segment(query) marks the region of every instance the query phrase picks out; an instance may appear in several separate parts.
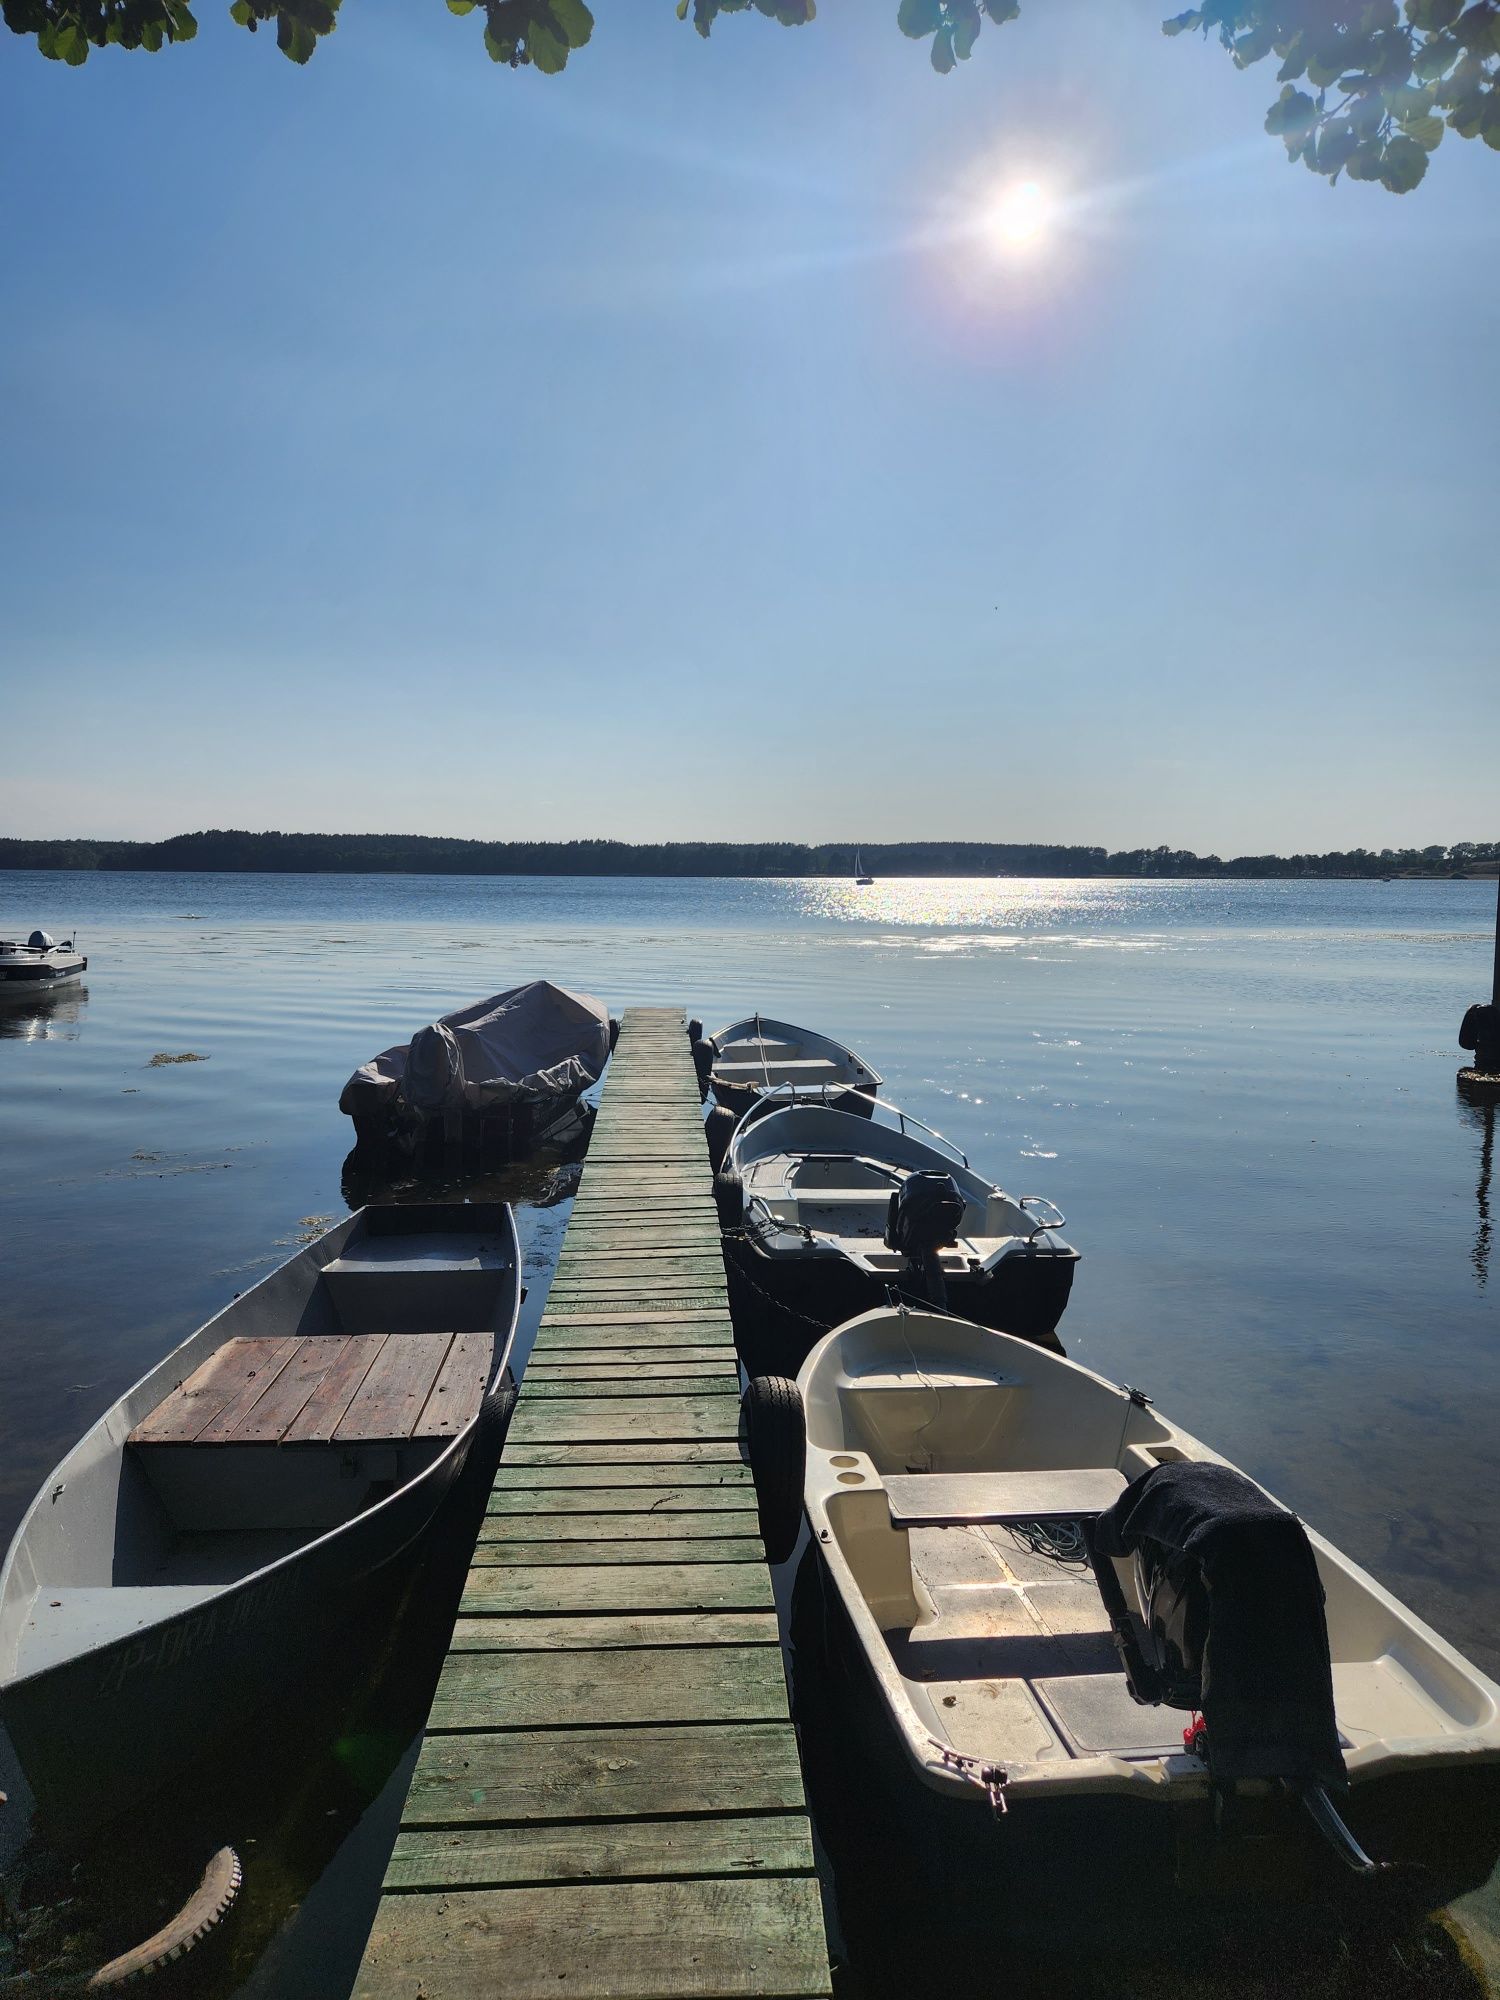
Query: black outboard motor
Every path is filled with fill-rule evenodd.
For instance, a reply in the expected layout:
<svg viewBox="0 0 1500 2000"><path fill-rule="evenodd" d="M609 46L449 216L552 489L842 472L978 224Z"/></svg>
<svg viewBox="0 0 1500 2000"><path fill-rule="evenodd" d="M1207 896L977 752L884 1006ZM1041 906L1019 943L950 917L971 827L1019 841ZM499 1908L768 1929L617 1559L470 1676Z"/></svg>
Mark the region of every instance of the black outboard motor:
<svg viewBox="0 0 1500 2000"><path fill-rule="evenodd" d="M1089 1538L1094 1569L1134 1700L1202 1713L1203 1722L1184 1733L1186 1746L1205 1759L1220 1800L1231 1797L1239 1780L1277 1781L1299 1799L1343 1860L1363 1875L1378 1872L1341 1819L1329 1794L1349 1788L1335 1715L1323 1589L1310 1543L1300 1521L1242 1474L1223 1465L1185 1461L1160 1464L1134 1481L1093 1527ZM1142 1617L1131 1617L1112 1558L1132 1558Z"/></svg>
<svg viewBox="0 0 1500 2000"><path fill-rule="evenodd" d="M940 1251L957 1243L957 1233L967 1201L952 1175L933 1170L910 1173L891 1196L885 1238L886 1245L904 1257L930 1303L945 1311L948 1302L941 1264Z"/></svg>

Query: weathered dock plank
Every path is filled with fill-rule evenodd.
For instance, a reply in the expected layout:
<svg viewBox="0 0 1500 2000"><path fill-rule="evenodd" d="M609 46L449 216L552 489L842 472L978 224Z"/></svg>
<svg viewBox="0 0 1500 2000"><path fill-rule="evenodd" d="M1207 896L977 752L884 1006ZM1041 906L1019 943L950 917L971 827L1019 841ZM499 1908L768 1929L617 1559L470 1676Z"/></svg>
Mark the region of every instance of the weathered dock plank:
<svg viewBox="0 0 1500 2000"><path fill-rule="evenodd" d="M353 2000L473 2000L482 1993L503 1993L507 2000L552 2000L562 1990L573 2000L738 2000L769 1994L792 2000L828 1993L825 1944L817 1883L806 1876L738 1877L634 1883L550 1885L385 1898L381 1903ZM566 1974L555 1970L559 1957L566 1959Z"/></svg>
<svg viewBox="0 0 1500 2000"><path fill-rule="evenodd" d="M529 1886L554 1881L623 1881L689 1877L764 1876L810 1872L813 1863L808 1822L794 1814L713 1819L614 1822L605 1829L593 1824L411 1831L399 1834L384 1881L388 1890L463 1887Z"/></svg>
<svg viewBox="0 0 1500 2000"><path fill-rule="evenodd" d="M354 1995L363 2000L458 2000L498 1992L510 2000L819 2000L830 1992L827 1949L774 1605L749 1472L738 1452L739 1378L695 1072L679 1010L627 1010L547 1303L478 1538Z"/></svg>

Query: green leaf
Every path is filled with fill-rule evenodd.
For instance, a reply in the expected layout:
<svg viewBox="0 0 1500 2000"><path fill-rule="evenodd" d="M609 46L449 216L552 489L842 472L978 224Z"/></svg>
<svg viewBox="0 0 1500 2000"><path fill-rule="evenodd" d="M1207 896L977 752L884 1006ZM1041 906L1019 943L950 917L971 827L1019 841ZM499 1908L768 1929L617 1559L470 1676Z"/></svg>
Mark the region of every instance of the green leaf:
<svg viewBox="0 0 1500 2000"><path fill-rule="evenodd" d="M1203 24L1203 16L1201 10L1193 9L1168 19L1161 24L1164 35L1172 37L1197 29Z"/></svg>
<svg viewBox="0 0 1500 2000"><path fill-rule="evenodd" d="M245 27L252 26L254 15L251 0L234 0L229 10L231 19L237 24Z"/></svg>
<svg viewBox="0 0 1500 2000"><path fill-rule="evenodd" d="M472 12L478 4L478 0L447 0L449 11L460 16L465 16Z"/></svg>
<svg viewBox="0 0 1500 2000"><path fill-rule="evenodd" d="M550 0L551 14L565 37L570 48L574 49L584 46L592 36L595 20L584 0Z"/></svg>
<svg viewBox="0 0 1500 2000"><path fill-rule="evenodd" d="M1411 26L1423 32L1439 32L1454 24L1462 10L1462 0L1407 0L1405 11L1407 19Z"/></svg>
<svg viewBox="0 0 1500 2000"><path fill-rule="evenodd" d="M1462 53L1460 44L1451 36L1443 34L1428 40L1416 53L1413 64L1414 74L1422 81L1432 81L1443 76L1451 69Z"/></svg>
<svg viewBox="0 0 1500 2000"><path fill-rule="evenodd" d="M1427 171L1428 153L1412 139L1398 135L1386 144L1379 174L1382 183L1390 192L1403 193L1413 190L1419 184Z"/></svg>
<svg viewBox="0 0 1500 2000"><path fill-rule="evenodd" d="M304 22L294 19L284 10L277 14L277 44L284 55L297 64L305 64L315 52L317 37Z"/></svg>
<svg viewBox="0 0 1500 2000"><path fill-rule="evenodd" d="M1299 135L1309 129L1318 118L1317 108L1312 98L1288 85L1284 86L1277 101L1268 111L1265 121L1265 130L1273 136Z"/></svg>
<svg viewBox="0 0 1500 2000"><path fill-rule="evenodd" d="M902 33L912 39L919 39L936 32L945 25L941 0L900 0L896 23Z"/></svg>
<svg viewBox="0 0 1500 2000"><path fill-rule="evenodd" d="M1003 24L1019 17L1020 11L1020 0L984 0L984 10L994 23Z"/></svg>
<svg viewBox="0 0 1500 2000"><path fill-rule="evenodd" d="M954 51L959 60L969 60L980 30L981 22L976 0L952 0L951 11L953 15L952 32Z"/></svg>
<svg viewBox="0 0 1500 2000"><path fill-rule="evenodd" d="M1378 142L1368 141L1360 146L1347 162L1345 170L1348 179L1360 181L1374 181L1381 177L1382 148Z"/></svg>
<svg viewBox="0 0 1500 2000"><path fill-rule="evenodd" d="M1402 131L1427 152L1434 151L1441 142L1445 128L1442 119L1434 114L1430 114L1402 121Z"/></svg>
<svg viewBox="0 0 1500 2000"><path fill-rule="evenodd" d="M1319 89L1324 89L1336 82L1346 67L1340 55L1335 51L1332 55L1316 54L1309 59L1306 72L1309 82Z"/></svg>
<svg viewBox="0 0 1500 2000"><path fill-rule="evenodd" d="M510 38L496 38L492 28L487 26L484 35L484 45L493 62L497 63L514 64L516 60L516 42Z"/></svg>
<svg viewBox="0 0 1500 2000"><path fill-rule="evenodd" d="M947 74L954 68L956 60L951 30L945 24L935 34L931 51L931 66L940 74Z"/></svg>
<svg viewBox="0 0 1500 2000"><path fill-rule="evenodd" d="M1235 39L1232 49L1233 60L1238 68L1245 69L1262 60L1270 53L1273 39L1273 29L1269 23L1263 23Z"/></svg>

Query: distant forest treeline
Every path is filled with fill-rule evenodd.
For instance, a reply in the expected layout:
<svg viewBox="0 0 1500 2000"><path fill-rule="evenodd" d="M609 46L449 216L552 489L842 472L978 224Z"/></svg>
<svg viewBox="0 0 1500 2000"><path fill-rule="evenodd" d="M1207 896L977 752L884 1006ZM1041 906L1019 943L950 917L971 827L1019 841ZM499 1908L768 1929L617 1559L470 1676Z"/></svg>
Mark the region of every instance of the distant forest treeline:
<svg viewBox="0 0 1500 2000"><path fill-rule="evenodd" d="M258 833L212 830L151 842L0 840L0 869L136 871L615 876L849 876L856 850L849 844L691 842L640 844L603 840L559 842L485 842L422 836ZM1228 860L1160 846L1112 853L1102 847L1004 843L911 841L862 845L865 870L876 876L1027 876L1266 877L1443 875L1474 870L1491 874L1500 860L1500 842L1467 842L1416 849L1243 856Z"/></svg>

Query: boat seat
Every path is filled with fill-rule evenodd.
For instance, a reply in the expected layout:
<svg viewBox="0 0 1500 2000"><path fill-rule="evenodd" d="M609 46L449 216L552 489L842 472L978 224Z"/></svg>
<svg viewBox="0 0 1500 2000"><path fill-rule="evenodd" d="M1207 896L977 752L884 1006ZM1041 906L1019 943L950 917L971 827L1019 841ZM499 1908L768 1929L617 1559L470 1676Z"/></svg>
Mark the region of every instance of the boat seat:
<svg viewBox="0 0 1500 2000"><path fill-rule="evenodd" d="M814 1084L841 1075L841 1066L830 1058L789 1058L772 1054L764 1064L760 1059L720 1061L714 1065L713 1073L727 1083L743 1083L764 1080L768 1069L773 1081Z"/></svg>
<svg viewBox="0 0 1500 2000"><path fill-rule="evenodd" d="M1115 1468L1087 1468L1001 1473L891 1475L883 1481L893 1526L1002 1523L1046 1519L1092 1519L1103 1513L1126 1487L1125 1476Z"/></svg>
<svg viewBox="0 0 1500 2000"><path fill-rule="evenodd" d="M228 1340L173 1390L131 1432L128 1443L138 1449L184 1446L392 1443L455 1436L479 1413L487 1386L494 1351L491 1332L362 1333L358 1334Z"/></svg>

